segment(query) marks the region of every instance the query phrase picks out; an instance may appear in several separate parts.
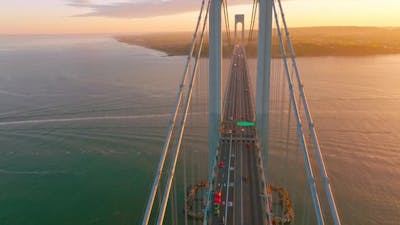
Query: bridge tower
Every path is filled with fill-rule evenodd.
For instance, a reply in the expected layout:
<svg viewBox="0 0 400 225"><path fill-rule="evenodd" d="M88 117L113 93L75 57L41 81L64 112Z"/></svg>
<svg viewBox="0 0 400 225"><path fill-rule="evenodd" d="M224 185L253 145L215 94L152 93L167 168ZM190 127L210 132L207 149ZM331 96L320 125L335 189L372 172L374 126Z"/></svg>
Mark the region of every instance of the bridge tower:
<svg viewBox="0 0 400 225"><path fill-rule="evenodd" d="M260 148L263 152L264 159L267 160L268 158L269 115L269 105L270 83L271 56L272 26L272 18L273 0L259 0L259 16L258 47L258 55L256 89L256 126L258 139L260 146Z"/></svg>
<svg viewBox="0 0 400 225"><path fill-rule="evenodd" d="M213 177L213 162L216 155L216 151L218 146L218 142L220 134L221 112L221 85L222 63L222 41L221 20L222 0L212 0L210 8L209 25L209 126L208 130L209 134L209 177Z"/></svg>
<svg viewBox="0 0 400 225"><path fill-rule="evenodd" d="M235 29L234 44L237 44L238 43L237 36L237 28L238 24L241 24L242 28L241 41L241 45L243 46L245 42L244 41L245 38L244 33L245 33L244 30L245 25L244 22L244 14L238 14L236 15L235 16Z"/></svg>
<svg viewBox="0 0 400 225"><path fill-rule="evenodd" d="M259 143L263 151L263 156L268 157L268 138L269 116L269 103L270 81L271 55L272 25L272 14L273 0L259 0L259 18L258 49L257 79L256 94L256 124ZM222 43L221 20L222 0L212 0L210 8L209 31L209 110L209 173L212 177L212 162L215 157L218 144L221 116L221 88L222 54ZM242 23L242 43L244 43L244 15L235 15L235 43L237 38L236 33L237 23Z"/></svg>

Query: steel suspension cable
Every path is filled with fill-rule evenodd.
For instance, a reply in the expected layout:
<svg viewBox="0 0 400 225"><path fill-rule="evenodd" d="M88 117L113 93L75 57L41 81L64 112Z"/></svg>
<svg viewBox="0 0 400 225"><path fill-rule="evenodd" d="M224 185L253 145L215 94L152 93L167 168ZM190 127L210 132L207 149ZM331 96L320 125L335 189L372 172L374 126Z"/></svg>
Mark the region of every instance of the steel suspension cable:
<svg viewBox="0 0 400 225"><path fill-rule="evenodd" d="M222 2L224 10L224 14L226 30L227 38L228 43L231 44L231 37L230 26L228 10L227 4L227 0L223 0Z"/></svg>
<svg viewBox="0 0 400 225"><path fill-rule="evenodd" d="M193 88L196 79L198 64L199 59L202 51L204 35L206 26L208 19L209 12L211 0L209 0L208 3L204 21L202 31L199 42L199 45L192 72L188 90L188 93L186 97L184 110L183 113L183 117L180 124L178 135L178 142L176 147L173 153L172 160L170 167L167 181L166 186L164 189L163 200L162 199L161 209L158 215L157 221L157 225L163 224L164 218L169 196L170 195L171 187L175 173L176 166L180 150L181 150L181 146L189 109L192 98Z"/></svg>
<svg viewBox="0 0 400 225"><path fill-rule="evenodd" d="M258 5L258 0L253 0L252 14L251 18L251 22L250 27L248 40L251 41L252 41L253 37L253 33L255 24L256 16Z"/></svg>
<svg viewBox="0 0 400 225"><path fill-rule="evenodd" d="M305 185L304 190L304 195L303 193L304 198L303 213L302 223L303 225L307 225L306 222L306 216L308 213L308 206L307 201L308 197L307 194L308 192L306 191L307 187L307 183L305 181L304 187Z"/></svg>
<svg viewBox="0 0 400 225"><path fill-rule="evenodd" d="M285 83L283 78L281 85L282 85L281 88L282 88L281 91L282 98L280 103L280 107L282 111L282 113L285 107L284 104L285 99L286 101L285 90ZM280 125L281 127L285 126L283 125L284 119L282 115L282 117L280 121L281 124ZM283 139L284 132L283 132L284 130L282 129L282 134L281 132L282 138ZM283 75L284 74L284 70L282 70ZM283 113L281 114L283 115ZM292 78L293 80L293 77Z"/></svg>
<svg viewBox="0 0 400 225"><path fill-rule="evenodd" d="M301 94L302 101L308 123L309 128L313 142L314 149L317 156L321 174L322 174L325 190L328 200L333 220L335 225L341 225L341 221L338 212L330 183L327 173L325 163L321 151L318 138L315 129L314 123L308 105L307 99L305 94L304 87L303 83L300 77L295 57L294 49L291 40L289 32L287 26L286 19L284 14L282 5L280 0L278 0L280 10L280 14L283 22L291 57L291 58L295 73L300 94Z"/></svg>
<svg viewBox="0 0 400 225"><path fill-rule="evenodd" d="M194 180L195 175L193 174L195 174L195 170L193 168L195 164L194 155L194 151L190 151L190 166L191 164L190 169L190 182L192 186L195 182L195 178ZM191 217L191 224L195 224L196 221L194 217Z"/></svg>
<svg viewBox="0 0 400 225"><path fill-rule="evenodd" d="M285 165L284 184L286 190L289 191L288 181L289 173L289 144L290 140L291 122L291 113L292 103L293 102L289 101L288 110L287 128L286 139L286 152ZM282 212L282 219L284 215L284 212ZM282 106L283 104L284 98L283 100L282 98ZM282 204L282 208L284 211L284 207ZM282 112L283 110L283 105L282 107ZM293 76L292 74L292 78L293 80ZM283 200L286 201L286 199ZM285 196L286 198L286 195Z"/></svg>
<svg viewBox="0 0 400 225"><path fill-rule="evenodd" d="M181 103L182 102L183 90L188 72L189 71L189 67L195 47L195 43L196 41L200 23L201 21L205 3L205 0L203 0L201 4L200 12L198 18L198 19L191 43L191 47L186 61L185 67L180 83L178 90L176 102L176 106L169 123L169 127L164 143L161 155L156 174L148 201L145 213L143 220L142 225L148 225L155 199L160 182L161 176L163 172L165 161L171 141L173 132Z"/></svg>
<svg viewBox="0 0 400 225"><path fill-rule="evenodd" d="M291 186L293 187L293 199L292 203L294 209L295 208L297 207L297 203L299 191L300 188L298 187L301 185L298 185L299 181L299 176L295 175L296 171L301 171L299 168L299 161L300 147L298 141L295 142L297 142L294 150L295 152L295 156L294 163L295 167L293 168L294 172L293 171L294 176L293 183Z"/></svg>
<svg viewBox="0 0 400 225"><path fill-rule="evenodd" d="M187 199L187 179L186 162L186 150L184 150L183 153L183 177L184 195L184 224L187 225L188 225L188 216Z"/></svg>
<svg viewBox="0 0 400 225"><path fill-rule="evenodd" d="M171 215L171 224L177 224L177 213L176 215L177 207L177 203L176 194L177 196L176 189L176 185L175 182L172 188L172 192L171 190L172 193L170 197L171 197L171 209L170 207Z"/></svg>
<svg viewBox="0 0 400 225"><path fill-rule="evenodd" d="M254 22L253 18L255 13L255 6L256 0L253 0L252 8L252 12L250 25L249 29L250 28L249 30L248 41L251 41L252 39L252 29Z"/></svg>
<svg viewBox="0 0 400 225"><path fill-rule="evenodd" d="M301 120L298 108L298 104L296 98L294 94L293 86L293 82L290 76L289 71L288 64L286 58L286 53L284 48L284 44L280 30L280 26L279 24L277 12L274 1L272 1L275 20L277 28L280 45L281 50L285 67L285 71L288 83L290 93L290 97L292 102L295 116L297 125L297 131L299 139L301 144L305 166L309 182L309 185L312 196L314 208L316 214L318 225L322 225L325 224L317 190L315 180L312 169L312 167L308 150L307 145L303 131Z"/></svg>

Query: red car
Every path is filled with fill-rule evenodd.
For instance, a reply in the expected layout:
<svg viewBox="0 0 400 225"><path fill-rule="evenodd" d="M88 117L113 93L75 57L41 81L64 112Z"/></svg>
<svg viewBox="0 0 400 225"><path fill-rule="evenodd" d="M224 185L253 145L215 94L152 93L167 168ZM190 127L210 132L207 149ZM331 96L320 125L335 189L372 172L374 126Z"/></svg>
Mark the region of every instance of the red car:
<svg viewBox="0 0 400 225"><path fill-rule="evenodd" d="M219 168L223 168L224 166L224 162L222 161L221 160L218 164Z"/></svg>
<svg viewBox="0 0 400 225"><path fill-rule="evenodd" d="M214 196L214 205L220 205L222 201L222 193L220 192L216 192Z"/></svg>

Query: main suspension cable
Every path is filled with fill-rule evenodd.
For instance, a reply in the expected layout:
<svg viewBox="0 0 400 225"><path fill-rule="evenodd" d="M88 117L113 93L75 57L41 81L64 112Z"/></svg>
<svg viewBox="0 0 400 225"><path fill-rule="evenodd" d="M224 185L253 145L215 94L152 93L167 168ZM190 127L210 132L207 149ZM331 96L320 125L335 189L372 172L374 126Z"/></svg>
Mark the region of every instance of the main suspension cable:
<svg viewBox="0 0 400 225"><path fill-rule="evenodd" d="M185 67L180 83L178 90L175 109L171 117L167 134L164 143L161 155L156 174L148 201L145 213L143 220L142 225L148 225L157 192L160 182L163 171L166 158L171 141L174 128L176 126L176 122L180 106L182 102L183 90L186 80L189 69L189 67L195 47L196 40L198 35L199 26L202 19L203 9L204 11L205 0L202 1L202 2L198 19L191 43L191 48L187 57Z"/></svg>
<svg viewBox="0 0 400 225"><path fill-rule="evenodd" d="M316 133L314 124L308 105L304 90L304 86L301 80L295 58L294 48L293 47L290 36L287 26L285 17L282 5L280 0L278 1L280 12L286 35L286 39L289 47L292 64L294 68L295 73L300 94L301 94L302 101L306 116L306 117L313 142L314 149L317 156L321 174L322 174L324 186L332 216L335 225L341 225L341 221L338 212L330 183L327 173L325 163L321 151L318 138Z"/></svg>
<svg viewBox="0 0 400 225"><path fill-rule="evenodd" d="M253 34L255 23L257 11L258 5L258 0L253 0L252 14L251 18L251 22L250 27L248 40L249 42L253 40Z"/></svg>
<svg viewBox="0 0 400 225"><path fill-rule="evenodd" d="M222 2L224 10L224 14L226 30L227 40L229 44L233 43L231 41L231 37L230 24L229 20L228 7L227 0L223 0Z"/></svg>
<svg viewBox="0 0 400 225"><path fill-rule="evenodd" d="M170 195L171 187L175 173L176 166L181 147L184 131L186 127L186 123L190 106L191 100L192 100L193 86L195 82L196 78L199 59L201 55L203 44L205 30L208 19L209 12L211 0L209 0L208 3L204 21L202 31L200 38L196 56L191 76L191 79L189 84L188 91L185 101L185 105L183 113L183 117L181 121L178 133L178 141L172 156L172 161L170 165L167 182L165 187L160 211L158 215L157 222L156 224L159 225L163 224L164 218L169 196Z"/></svg>
<svg viewBox="0 0 400 225"><path fill-rule="evenodd" d="M303 131L298 105L296 98L294 94L293 86L293 82L290 76L289 71L285 50L279 23L278 18L277 12L274 1L272 1L273 6L273 10L278 34L281 51L283 58L288 85L290 93L290 97L292 102L297 125L297 131L299 139L302 149L305 166L309 182L310 191L311 191L314 208L317 219L318 225L323 225L325 224L322 211L318 193L313 172L307 145Z"/></svg>

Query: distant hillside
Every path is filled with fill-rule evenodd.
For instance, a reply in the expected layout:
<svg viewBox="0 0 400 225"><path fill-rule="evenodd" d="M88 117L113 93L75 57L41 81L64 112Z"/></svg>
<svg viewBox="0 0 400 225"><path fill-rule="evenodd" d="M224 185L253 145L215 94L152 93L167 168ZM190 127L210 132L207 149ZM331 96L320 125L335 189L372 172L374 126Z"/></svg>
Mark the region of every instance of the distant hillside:
<svg viewBox="0 0 400 225"><path fill-rule="evenodd" d="M357 27L313 27L309 28L291 28L290 33L295 50L297 56L359 56L389 54L400 54L400 28ZM190 47L190 43L192 35L191 33L162 33L158 34L148 34L132 36L121 36L115 37L118 41L154 49L165 52L169 55L186 55ZM247 44L246 50L249 57L255 57L257 54L257 49L256 40ZM279 43L277 38L276 31L274 31L273 40L273 56L278 58L279 54ZM224 46L224 56L230 56L232 47ZM204 46L205 46L203 56L208 56L208 43L206 40ZM257 33L253 36L257 37Z"/></svg>

